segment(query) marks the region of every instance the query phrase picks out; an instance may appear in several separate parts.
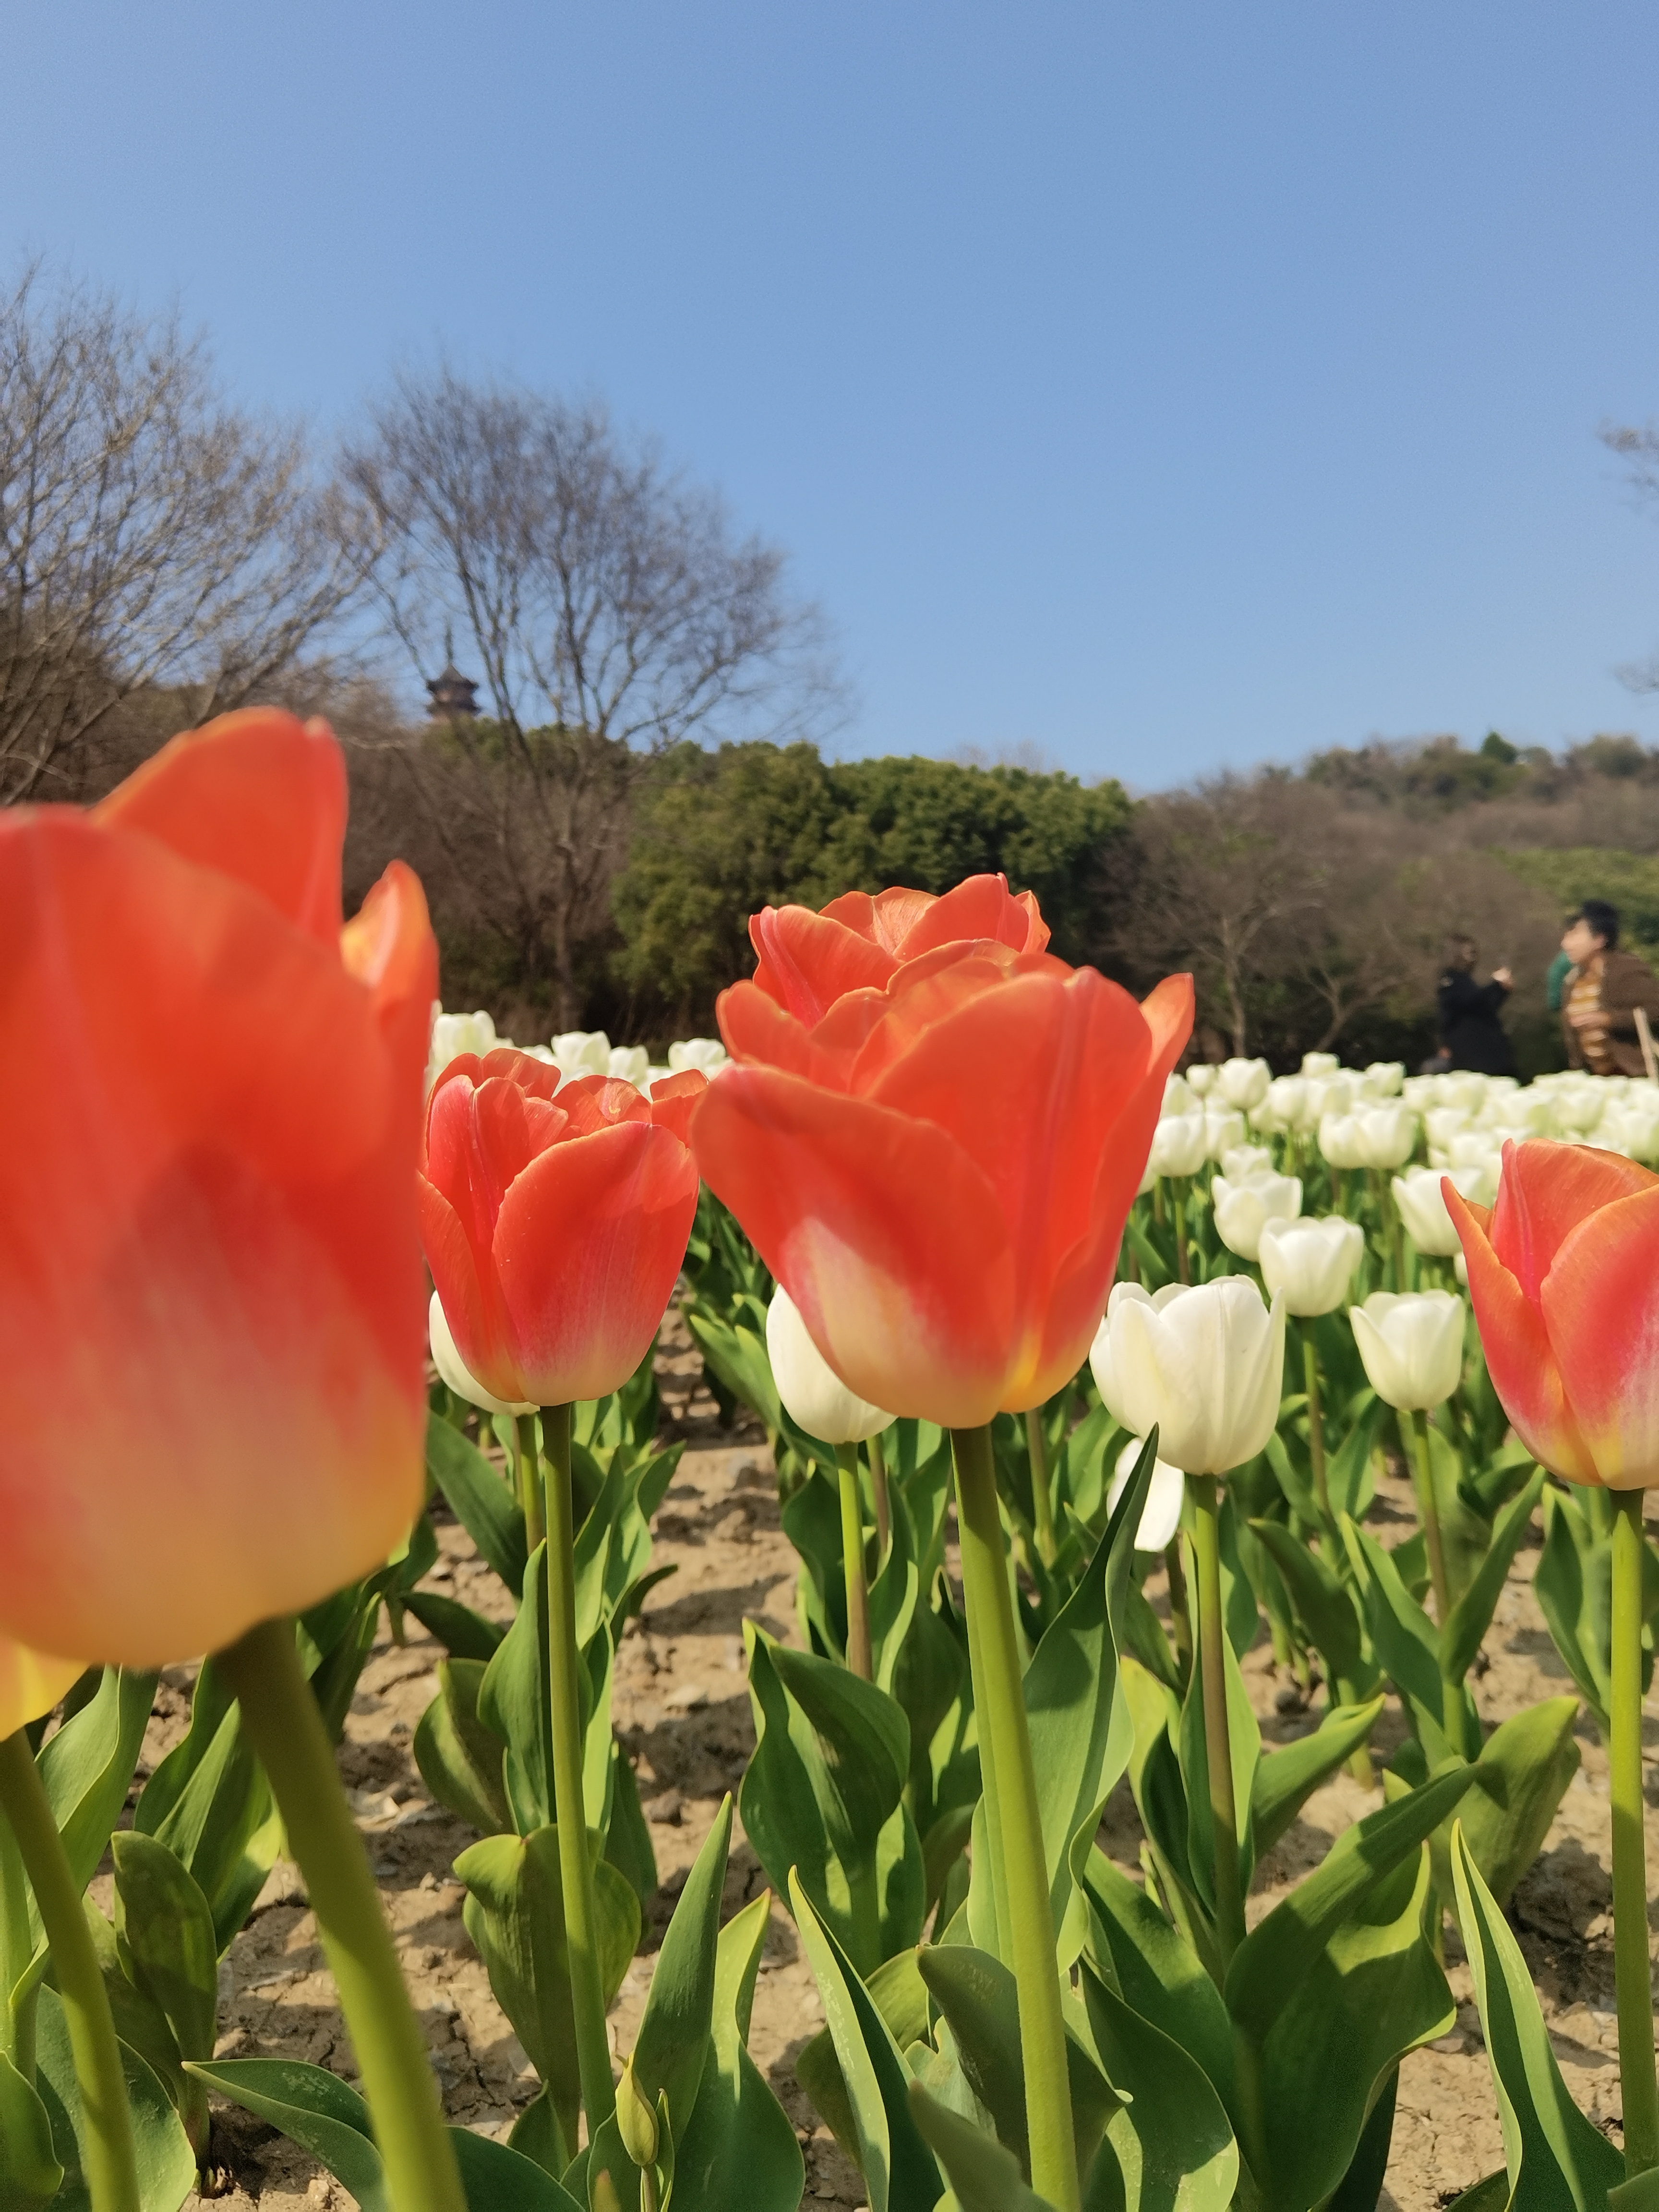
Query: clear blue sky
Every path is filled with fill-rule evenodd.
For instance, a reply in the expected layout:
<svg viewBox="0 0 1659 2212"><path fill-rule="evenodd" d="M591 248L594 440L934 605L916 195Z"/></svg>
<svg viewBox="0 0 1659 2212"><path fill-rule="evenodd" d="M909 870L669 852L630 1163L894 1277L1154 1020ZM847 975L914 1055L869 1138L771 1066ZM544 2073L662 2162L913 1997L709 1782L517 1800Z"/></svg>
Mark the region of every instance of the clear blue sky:
<svg viewBox="0 0 1659 2212"><path fill-rule="evenodd" d="M1487 729L1552 744L1608 727L1659 739L1659 706L1625 692L1613 670L1659 648L1659 525L1633 510L1597 424L1659 413L1659 173L1654 140L1659 14L1650 4L1376 4L837 0L470 0L470 3L29 0L9 11L3 246L37 252L207 326L229 384L247 398L343 422L393 362L452 357L609 402L793 553L798 581L833 617L860 704L845 751L1033 746L1086 775L1118 773L1138 788L1370 736Z"/></svg>

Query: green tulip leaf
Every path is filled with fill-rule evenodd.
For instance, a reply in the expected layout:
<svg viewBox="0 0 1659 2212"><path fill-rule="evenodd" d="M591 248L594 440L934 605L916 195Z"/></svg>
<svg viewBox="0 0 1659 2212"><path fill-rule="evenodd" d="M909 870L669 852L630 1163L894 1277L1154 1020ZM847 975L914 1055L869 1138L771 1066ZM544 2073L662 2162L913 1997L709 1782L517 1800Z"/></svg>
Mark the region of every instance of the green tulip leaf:
<svg viewBox="0 0 1659 2212"><path fill-rule="evenodd" d="M37 1762L76 1887L84 1888L96 1869L126 1799L149 1717L157 1676L154 1674L106 1668L95 1696L45 1745Z"/></svg>
<svg viewBox="0 0 1659 2212"><path fill-rule="evenodd" d="M10 2212L32 2212L52 2203L64 2179L64 2168L54 2152L50 2115L35 2088L0 2051L0 2203Z"/></svg>
<svg viewBox="0 0 1659 2212"><path fill-rule="evenodd" d="M1563 2205L1589 2212L1624 2179L1624 2158L1574 2105L1560 2074L1525 1960L1467 1847L1460 1824L1453 1829L1450 1849L1460 1927L1463 1934L1499 2110L1509 2189L1504 2212L1540 2212Z"/></svg>
<svg viewBox="0 0 1659 2212"><path fill-rule="evenodd" d="M791 1877L791 1901L822 2002L854 2123L860 2167L869 2195L869 2212L927 2212L945 2193L938 2166L914 2116L908 2095L908 2073L890 2030L829 1926L817 1913L799 1879Z"/></svg>
<svg viewBox="0 0 1659 2212"><path fill-rule="evenodd" d="M167 2019L182 2059L204 2059L212 2056L217 2026L217 1949L211 1913L198 1886L173 1851L155 1838L118 1830L111 1839L115 1875L115 1929L119 1962L136 1986L156 2004Z"/></svg>
<svg viewBox="0 0 1659 2212"><path fill-rule="evenodd" d="M556 2106L550 2092L544 2085L519 2115L507 2139L510 2146L556 2179L563 2175L571 2160Z"/></svg>
<svg viewBox="0 0 1659 2212"><path fill-rule="evenodd" d="M155 2074L138 2054L123 2044L120 2057L131 2120L140 2212L177 2212L196 2184L197 2163L176 2110ZM44 1987L40 1993L37 2019L37 2093L51 2124L53 2158L64 2170L58 2194L52 2199L52 2212L92 2212L92 2200L84 2170L86 2130L65 2015L56 1991Z"/></svg>
<svg viewBox="0 0 1659 2212"><path fill-rule="evenodd" d="M835 1480L812 1467L781 1509L783 1530L803 1563L797 1590L797 1608L806 1642L830 1656L844 1656L847 1627L844 1575L838 1498Z"/></svg>
<svg viewBox="0 0 1659 2212"><path fill-rule="evenodd" d="M1544 1472L1540 1467L1503 1510L1492 1531L1490 1546L1452 1610L1439 1639L1442 1670L1448 1679L1462 1683L1476 1656L1491 1622L1515 1557L1527 1533L1544 1483Z"/></svg>
<svg viewBox="0 0 1659 2212"><path fill-rule="evenodd" d="M542 2166L511 2144L498 2142L462 2126L449 2128L469 2212L583 2212L574 2198Z"/></svg>
<svg viewBox="0 0 1659 2212"><path fill-rule="evenodd" d="M438 1691L416 1727L413 1747L417 1767L434 1798L484 1835L511 1830L513 1820L503 1783L504 1747L501 1738L480 1719L477 1707L487 1667L479 1660L451 1658L438 1663Z"/></svg>
<svg viewBox="0 0 1659 2212"><path fill-rule="evenodd" d="M1219 1990L1196 1954L1140 1885L1133 1882L1097 1847L1090 1846L1081 1878L1091 1911L1088 1960L1097 1978L1113 1987L1133 2012L1193 2058L1225 2100L1232 2094L1233 2067L1231 2027Z"/></svg>
<svg viewBox="0 0 1659 2212"><path fill-rule="evenodd" d="M1348 1586L1338 1578L1322 1554L1312 1549L1283 1522L1257 1518L1249 1524L1285 1581L1296 1610L1325 1663L1333 1683L1360 1687L1364 1669L1361 1625Z"/></svg>
<svg viewBox="0 0 1659 2212"><path fill-rule="evenodd" d="M1019 2160L995 2138L989 2136L934 2097L921 2081L913 2081L908 2090L910 2112L918 2133L933 2150L951 2182L951 2195L942 2200L947 2212L1054 2212L1049 2200L1036 2194L1024 2181Z"/></svg>
<svg viewBox="0 0 1659 2212"><path fill-rule="evenodd" d="M1506 1905L1518 1881L1536 1858L1559 1804L1581 1761L1574 1734L1578 1700L1568 1694L1522 1711L1500 1725L1488 1740L1474 1769L1474 1786L1460 1805L1458 1817L1471 1859L1501 1907ZM1449 1847L1449 1837L1442 1831L1441 1851ZM1449 1884L1441 1892L1449 1901Z"/></svg>
<svg viewBox="0 0 1659 2212"><path fill-rule="evenodd" d="M524 1517L513 1490L480 1451L447 1422L434 1414L428 1419L426 1443L427 1471L486 1561L517 1600L520 1594L526 1566L527 1548Z"/></svg>
<svg viewBox="0 0 1659 2212"><path fill-rule="evenodd" d="M504 1638L502 1628L461 1602L434 1591L418 1589L411 1590L404 1601L406 1608L453 1657L488 1662Z"/></svg>
<svg viewBox="0 0 1659 2212"><path fill-rule="evenodd" d="M1326 2212L1376 2212L1386 2178L1397 2103L1398 2069L1395 2069L1374 2102L1346 2175L1326 2207Z"/></svg>
<svg viewBox="0 0 1659 2212"><path fill-rule="evenodd" d="M1380 1697L1364 1705L1334 1706L1324 1714L1317 1729L1262 1757L1256 1766L1252 1786L1251 1810L1256 1852L1264 1854L1288 1830L1309 1796L1340 1768L1367 1741L1385 1702Z"/></svg>
<svg viewBox="0 0 1659 2212"><path fill-rule="evenodd" d="M1187 1804L1186 1879L1209 1913L1214 1914L1214 1842L1207 1778L1208 1765L1201 1668L1194 1664L1180 1714L1179 1758ZM1223 1644L1227 1698L1228 1734L1240 1855L1240 1881L1247 1885L1257 1854L1253 1826L1255 1778L1261 1754L1260 1730L1230 1638Z"/></svg>
<svg viewBox="0 0 1659 2212"><path fill-rule="evenodd" d="M160 1764L138 1797L133 1826L166 1844L185 1866L209 1903L221 1956L244 1925L282 1846L283 1830L263 1769L242 1729L239 1709L210 1659L200 1668L192 1694L191 1721L185 1736Z"/></svg>
<svg viewBox="0 0 1659 2212"><path fill-rule="evenodd" d="M1108 2154L1115 2156L1121 2178L1124 2212L1224 2212L1231 2205L1239 2175L1239 2155L1232 2128L1218 2093L1203 2069L1176 2042L1136 2011L1087 1966L1083 1976L1084 2002L1099 2061L1117 2096L1107 2132Z"/></svg>
<svg viewBox="0 0 1659 2212"><path fill-rule="evenodd" d="M659 1887L658 1870L649 1826L643 1815L635 1774L620 1743L613 1739L610 1746L611 1765L609 1818L605 1833L605 1856L628 1881L643 1905Z"/></svg>
<svg viewBox="0 0 1659 2212"><path fill-rule="evenodd" d="M690 1872L661 1943L631 2059L635 2081L651 2105L665 2094L677 2129L690 2118L710 2049L719 1955L719 1917L732 1823L732 1803L727 1796Z"/></svg>

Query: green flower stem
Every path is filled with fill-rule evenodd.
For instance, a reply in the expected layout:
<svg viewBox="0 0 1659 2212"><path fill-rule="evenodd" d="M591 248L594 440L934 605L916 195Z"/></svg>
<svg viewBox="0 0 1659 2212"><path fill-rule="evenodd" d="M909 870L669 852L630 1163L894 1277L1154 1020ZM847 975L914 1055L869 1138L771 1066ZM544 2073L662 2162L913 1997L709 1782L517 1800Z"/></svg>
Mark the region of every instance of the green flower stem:
<svg viewBox="0 0 1659 2212"><path fill-rule="evenodd" d="M516 1422L518 1496L526 1522L527 1552L532 1553L546 1536L546 1522L544 1487L540 1470L536 1416L532 1413L520 1413Z"/></svg>
<svg viewBox="0 0 1659 2212"><path fill-rule="evenodd" d="M1194 1504L1200 1654L1212 1837L1217 1936L1224 1972L1243 1939L1244 1923L1227 1704L1224 1621L1220 1589L1217 1478L1191 1477Z"/></svg>
<svg viewBox="0 0 1659 2212"><path fill-rule="evenodd" d="M0 1743L0 1808L9 1821L33 1893L51 1950L58 1990L64 2010L84 2121L85 2168L93 2212L141 2212L134 2139L119 2050L107 1997L82 1902L26 1734L21 1729Z"/></svg>
<svg viewBox="0 0 1659 2212"><path fill-rule="evenodd" d="M1654 2029L1647 1906L1642 1765L1643 1491L1613 1493L1610 1745L1613 1875L1617 2011L1626 2167L1632 2177L1659 2165L1659 2095L1656 2089Z"/></svg>
<svg viewBox="0 0 1659 2212"><path fill-rule="evenodd" d="M1003 1837L995 1765L995 1748L988 1723L976 1728L981 1771L981 1789L997 1926L1001 1929L1008 1926L1008 1898L1003 1857ZM964 1577L963 1603L969 1646L971 1685L977 1686L985 1680L979 1609L968 1605ZM959 1534L967 1523L959 1478L957 1485L957 1516Z"/></svg>
<svg viewBox="0 0 1659 2212"><path fill-rule="evenodd" d="M1056 1553L1054 1528L1050 1480L1042 1407L1028 1409L1024 1417L1027 1442L1033 1501L1036 1540L1040 1558L1045 1566L1053 1566Z"/></svg>
<svg viewBox="0 0 1659 2212"><path fill-rule="evenodd" d="M1436 1626L1443 1630L1449 1616L1450 1604L1438 1514L1434 1492L1427 1411L1419 1408L1410 1413L1411 1442L1408 1447L1419 1507L1425 1533L1436 1613Z"/></svg>
<svg viewBox="0 0 1659 2212"><path fill-rule="evenodd" d="M1154 1177L1152 1188L1153 1208L1153 1218L1155 1224L1162 1228L1165 1218L1165 1205L1164 1180L1161 1176Z"/></svg>
<svg viewBox="0 0 1659 2212"><path fill-rule="evenodd" d="M1304 1317L1298 1324L1303 1349L1304 1383L1307 1401L1310 1458L1316 1498L1327 1522L1332 1525L1328 1480L1318 1362L1311 1322Z"/></svg>
<svg viewBox="0 0 1659 2212"><path fill-rule="evenodd" d="M331 1745L301 1664L291 1622L281 1618L258 1625L215 1658L239 1702L249 1737L264 1767L287 1831L289 1846L305 1879L356 2053L395 2212L465 2212L465 2202L428 2049L406 1989L363 1845L344 1797Z"/></svg>
<svg viewBox="0 0 1659 2212"><path fill-rule="evenodd" d="M1187 1232L1187 1203L1190 1181L1187 1178L1173 1179L1172 1209L1178 1281L1185 1286L1190 1283L1189 1262Z"/></svg>
<svg viewBox="0 0 1659 2212"><path fill-rule="evenodd" d="M580 2081L590 2143L615 2110L615 2091L600 1966L595 1888L585 1809L575 1610L570 1406L543 1408L543 1432L547 1465L547 1581L549 1611L550 1685L555 1793L562 1895Z"/></svg>
<svg viewBox="0 0 1659 2212"><path fill-rule="evenodd" d="M989 1427L951 1431L958 1490L962 1570L969 1621L979 1616L977 1649L970 1643L975 1706L982 1744L988 1735L993 1748L1012 1969L1016 1978L1032 2188L1061 2212L1081 2212L1054 1926L998 1499Z"/></svg>
<svg viewBox="0 0 1659 2212"><path fill-rule="evenodd" d="M867 1440L868 1458L876 1515L878 1556L884 1559L890 1541L890 1508L887 1473L881 1436L878 1432Z"/></svg>
<svg viewBox="0 0 1659 2212"><path fill-rule="evenodd" d="M1178 1533L1166 1548L1164 1555L1169 1598L1177 1657L1183 1680L1189 1676L1194 1656L1194 1642L1186 1578L1182 1556L1181 1538Z"/></svg>
<svg viewBox="0 0 1659 2212"><path fill-rule="evenodd" d="M861 1680L872 1680L872 1655L858 1447L855 1443L842 1443L836 1447L848 1629L846 1653L848 1668Z"/></svg>
<svg viewBox="0 0 1659 2212"><path fill-rule="evenodd" d="M35 2073L38 1984L15 2009L4 1998L21 1978L35 1948L30 1923L28 1882L21 1856L3 1810L0 1808L0 2049L25 2079L33 2083Z"/></svg>

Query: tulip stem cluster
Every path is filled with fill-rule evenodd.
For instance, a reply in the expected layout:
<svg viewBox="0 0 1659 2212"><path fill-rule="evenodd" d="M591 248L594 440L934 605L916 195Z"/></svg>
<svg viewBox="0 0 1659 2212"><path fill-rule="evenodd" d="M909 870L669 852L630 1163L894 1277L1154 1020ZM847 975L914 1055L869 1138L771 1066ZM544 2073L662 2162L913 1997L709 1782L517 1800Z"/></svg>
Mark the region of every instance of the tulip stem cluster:
<svg viewBox="0 0 1659 2212"><path fill-rule="evenodd" d="M264 1767L285 1826L289 1849L305 1880L354 2047L395 2212L465 2212L465 2199L423 2036L410 2001L366 1853L340 1784L334 1752L300 1660L291 1622L281 1619L260 1624L217 1656L216 1663L240 1701L244 1725Z"/></svg>
<svg viewBox="0 0 1659 2212"><path fill-rule="evenodd" d="M951 1431L957 1488L962 1571L982 1756L991 1754L985 1771L988 1825L998 1837L1003 1891L997 1899L1016 1977L1032 2188L1060 2212L1081 2212L1053 1910L996 1484L991 1431L980 1427Z"/></svg>
<svg viewBox="0 0 1659 2212"><path fill-rule="evenodd" d="M858 1444L841 1443L836 1448L846 1601L848 1619L847 1662L850 1670L862 1680L872 1680L872 1661Z"/></svg>
<svg viewBox="0 0 1659 2212"><path fill-rule="evenodd" d="M1224 1621L1219 1569L1218 1481L1214 1476L1193 1477L1201 1682L1212 1839L1217 1936L1224 1975L1244 1935L1237 1817L1228 1717Z"/></svg>
<svg viewBox="0 0 1659 2212"><path fill-rule="evenodd" d="M1052 1567L1056 1555L1049 1472L1042 1407L1030 1408L1024 1415L1032 1495L1034 1526L1037 1550L1044 1567Z"/></svg>
<svg viewBox="0 0 1659 2212"><path fill-rule="evenodd" d="M571 1407L568 1405L543 1408L542 1420L546 1463L547 1572L550 1694L556 1811L562 1887L580 2083L590 2143L616 2108L599 1949L598 1914L585 1805L574 1557L574 1527L571 1465Z"/></svg>
<svg viewBox="0 0 1659 2212"><path fill-rule="evenodd" d="M544 1539L546 1532L544 1495L540 1468L536 1414L521 1413L516 1419L518 1496L526 1523L526 1553L532 1553Z"/></svg>
<svg viewBox="0 0 1659 2212"><path fill-rule="evenodd" d="M1656 2089L1652 1997L1648 1927L1642 1767L1643 1490L1615 1492L1612 1572L1610 1760L1616 1989L1626 2170L1633 2176L1659 2165L1659 2095Z"/></svg>
<svg viewBox="0 0 1659 2212"><path fill-rule="evenodd" d="M26 1735L21 1730L0 1742L0 1811L9 1821L39 1907L51 1952L55 1983L63 2005L82 2109L84 2165L93 2212L141 2212L134 2139L118 2044L107 1996L77 1887Z"/></svg>

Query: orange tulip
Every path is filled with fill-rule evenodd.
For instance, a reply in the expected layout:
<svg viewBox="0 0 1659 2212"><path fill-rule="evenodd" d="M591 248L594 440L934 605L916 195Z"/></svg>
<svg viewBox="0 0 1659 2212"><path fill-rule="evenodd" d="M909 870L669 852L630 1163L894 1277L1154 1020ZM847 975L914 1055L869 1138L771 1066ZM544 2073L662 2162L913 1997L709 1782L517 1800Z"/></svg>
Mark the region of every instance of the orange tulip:
<svg viewBox="0 0 1659 2212"><path fill-rule="evenodd" d="M763 909L750 920L750 934L758 959L754 984L808 1027L818 1022L839 997L850 990L884 988L902 964L947 944L981 939L1026 952L1042 952L1050 938L1033 894L1010 895L1005 876L983 874L968 878L942 896L896 887L873 896L857 891L843 894L818 913L798 905Z"/></svg>
<svg viewBox="0 0 1659 2212"><path fill-rule="evenodd" d="M1191 1030L1191 979L1170 978L1142 1005L1098 974L987 933L895 963L879 982L831 992L848 970L843 947L787 919L757 918L757 938L769 963L780 932L799 949L783 1002L762 976L722 994L720 1023L733 1062L696 1106L691 1142L705 1179L735 1213L799 1310L819 1351L855 1395L894 1412L964 1428L1041 1402L1078 1372L1101 1320L1170 1066ZM981 878L921 910L921 927L938 927L942 909L988 883L1042 940L1042 919L993 878ZM866 906L890 915L921 895L889 891Z"/></svg>
<svg viewBox="0 0 1659 2212"><path fill-rule="evenodd" d="M686 1124L706 1079L692 1071L659 1080L648 1102L630 1083L596 1075L562 1082L551 1064L507 1048L483 1055L462 1054L449 1064L431 1092L419 1189L422 1229L432 1275L459 1356L473 1378L501 1401L551 1406L599 1397L618 1388L637 1368L653 1340L683 1262L697 1200L698 1176L685 1139Z"/></svg>
<svg viewBox="0 0 1659 2212"><path fill-rule="evenodd" d="M1586 1146L1513 1139L1504 1146L1503 1173L1494 1208L1472 1205L1447 1177L1441 1186L1466 1255L1469 1286L1493 1385L1521 1439L1540 1462L1569 1480L1624 1490L1659 1485L1659 1176L1620 1156Z"/></svg>
<svg viewBox="0 0 1659 2212"><path fill-rule="evenodd" d="M0 817L0 1629L41 1651L143 1667L224 1644L260 1620L305 1607L380 1563L406 1533L422 1500L423 1297L412 1186L436 952L418 880L395 863L343 929L339 890L346 799L343 760L326 726L262 710L231 715L173 742L94 810L25 807Z"/></svg>

